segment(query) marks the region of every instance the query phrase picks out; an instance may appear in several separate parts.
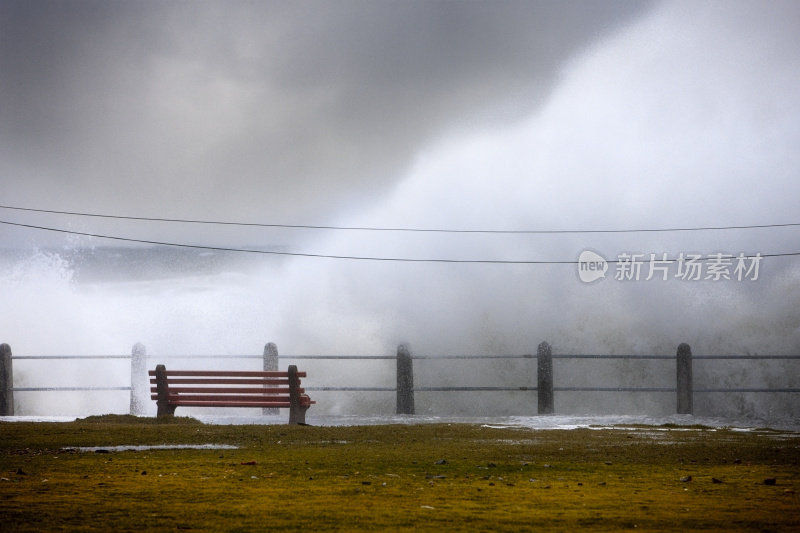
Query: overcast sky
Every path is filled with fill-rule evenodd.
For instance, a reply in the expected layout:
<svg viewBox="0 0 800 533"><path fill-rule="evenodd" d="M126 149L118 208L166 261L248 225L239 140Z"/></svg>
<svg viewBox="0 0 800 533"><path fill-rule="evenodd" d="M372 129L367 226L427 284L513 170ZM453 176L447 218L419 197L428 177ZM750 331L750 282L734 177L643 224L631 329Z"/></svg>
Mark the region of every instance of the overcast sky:
<svg viewBox="0 0 800 533"><path fill-rule="evenodd" d="M0 1L0 6L0 196L5 204L39 208L127 214L321 223L379 197L401 180L417 154L442 137L517 120L545 103L566 61L647 11L647 2L488 2L372 1L226 2Z"/></svg>
<svg viewBox="0 0 800 533"><path fill-rule="evenodd" d="M800 8L796 2L515 1L511 2L385 1L214 2L0 1L0 197L5 205L111 214L313 224L323 224L365 216L375 226L405 221L398 204L411 209L407 225L570 228L748 224L797 222L797 171ZM65 226L64 219L30 217L0 209L3 219ZM31 231L2 227L4 242L36 242ZM97 228L85 219L67 225L92 232ZM136 237L154 237L144 229Z"/></svg>

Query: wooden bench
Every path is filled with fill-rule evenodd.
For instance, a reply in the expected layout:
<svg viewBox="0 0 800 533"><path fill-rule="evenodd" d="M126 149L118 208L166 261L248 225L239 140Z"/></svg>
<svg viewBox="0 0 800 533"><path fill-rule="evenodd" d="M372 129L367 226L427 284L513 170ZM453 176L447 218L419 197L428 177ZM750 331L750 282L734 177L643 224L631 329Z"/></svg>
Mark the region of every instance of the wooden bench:
<svg viewBox="0 0 800 533"><path fill-rule="evenodd" d="M155 370L149 371L151 387L151 399L156 400L158 408L157 416L172 416L178 406L195 407L233 407L290 408L289 424L305 424L305 414L310 405L314 403L300 385L300 377L306 377L306 372L299 372L294 365L289 366L287 372L273 371L226 371L204 370L166 370L165 365L158 365Z"/></svg>

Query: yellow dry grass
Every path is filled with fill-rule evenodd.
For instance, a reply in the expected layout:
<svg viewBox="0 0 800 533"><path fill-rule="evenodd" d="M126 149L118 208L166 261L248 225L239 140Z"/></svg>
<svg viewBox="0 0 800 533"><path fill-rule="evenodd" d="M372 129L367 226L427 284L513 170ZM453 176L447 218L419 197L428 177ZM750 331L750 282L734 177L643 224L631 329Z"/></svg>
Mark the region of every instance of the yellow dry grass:
<svg viewBox="0 0 800 533"><path fill-rule="evenodd" d="M502 429L475 425L435 424L337 427L267 426L210 426L188 419L156 420L111 415L69 423L0 423L0 531L333 531L510 531L637 530L800 531L800 434L765 430L749 432L703 428L650 427L561 430ZM98 452L77 450L82 446L233 444L237 449L153 449Z"/></svg>

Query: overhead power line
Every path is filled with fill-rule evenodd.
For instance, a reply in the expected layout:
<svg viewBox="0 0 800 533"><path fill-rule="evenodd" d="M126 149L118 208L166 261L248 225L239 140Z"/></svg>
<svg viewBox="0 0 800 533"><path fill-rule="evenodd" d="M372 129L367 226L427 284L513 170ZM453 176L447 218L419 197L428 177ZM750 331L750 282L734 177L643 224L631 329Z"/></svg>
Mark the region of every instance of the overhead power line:
<svg viewBox="0 0 800 533"><path fill-rule="evenodd" d="M200 245L130 238L118 236L100 234L26 224L0 220L0 224L81 236L127 242L132 243L217 251L246 253L281 256L370 261L420 263L486 264L517 264L521 265L558 264L577 264L580 262L573 260L568 261L548 260L500 260L472 259L418 258L357 256L294 252ZM786 253L758 254L760 258L775 257L800 256L800 252ZM658 262L677 262L679 259L659 259ZM617 260L607 260L606 262L611 264L621 262ZM640 263L650 263L648 259L642 259ZM708 260L711 258L701 258L698 260ZM751 258L756 256L746 256Z"/></svg>
<svg viewBox="0 0 800 533"><path fill-rule="evenodd" d="M215 251L236 252L282 256L372 261L405 262L454 263L518 264L571 264L575 261L527 261L505 260L468 260L446 259L429 259L382 257L356 256L325 254L278 251L189 244L130 238L69 230L58 228L46 227L0 220L0 224L56 232L66 234L106 239L142 244L167 246Z"/></svg>
<svg viewBox="0 0 800 533"><path fill-rule="evenodd" d="M0 209L52 214L110 219L140 221L251 227L294 229L329 230L388 232L401 232L483 234L604 234L682 232L738 230L789 227L799 227L800 223L721 226L654 228L622 229L586 229L538 230L524 229L514 230L492 229L462 229L386 227L317 225L299 224L260 223L151 217L128 216L40 209L0 205Z"/></svg>

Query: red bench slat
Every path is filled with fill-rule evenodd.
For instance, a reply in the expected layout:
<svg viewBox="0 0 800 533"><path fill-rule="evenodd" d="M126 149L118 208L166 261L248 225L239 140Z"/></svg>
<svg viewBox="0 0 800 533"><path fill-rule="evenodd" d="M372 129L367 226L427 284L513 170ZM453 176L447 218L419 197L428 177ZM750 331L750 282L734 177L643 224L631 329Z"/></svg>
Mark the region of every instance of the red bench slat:
<svg viewBox="0 0 800 533"><path fill-rule="evenodd" d="M284 403L289 403L288 396L284 397L276 396L271 397L246 395L228 394L185 394L173 395L171 392L168 398L170 402L195 401L222 402L234 401L239 402L256 402L260 401Z"/></svg>
<svg viewBox="0 0 800 533"><path fill-rule="evenodd" d="M245 377L288 378L288 372L284 371L230 371L208 370L166 370L167 377L185 377L200 376L223 377ZM297 376L302 378L307 376L307 372L303 371L298 371ZM147 372L151 376L157 375L153 369Z"/></svg>
<svg viewBox="0 0 800 533"><path fill-rule="evenodd" d="M169 403L177 405L188 405L188 402L204 402L208 405L224 406L232 402L237 403L255 404L256 403L273 403L275 407L290 407L290 402L288 398L274 397L276 398L229 395L169 395ZM317 403L304 394L300 399L301 405L309 405ZM157 400L155 395L150 399Z"/></svg>
<svg viewBox="0 0 800 533"><path fill-rule="evenodd" d="M289 402L275 402L263 401L241 402L236 401L224 402L192 401L179 401L172 404L176 406L187 407L241 407L264 408L286 408L290 407Z"/></svg>
<svg viewBox="0 0 800 533"><path fill-rule="evenodd" d="M284 395L288 396L290 391L288 387L276 388L250 388L218 387L175 387L169 386L170 393L222 393L246 394L269 395ZM157 394L157 387L151 387L151 393ZM300 387L299 392L304 393L304 389Z"/></svg>
<svg viewBox="0 0 800 533"><path fill-rule="evenodd" d="M173 394L171 390L168 400L171 404L184 405L186 401L203 401L223 404L229 401L238 401L251 403L256 402L269 402L287 404L283 407L290 407L289 396L287 395L272 396L254 395L220 394ZM301 395L300 400L301 404L316 404L306 395ZM158 400L157 394L151 394L151 400Z"/></svg>
<svg viewBox="0 0 800 533"><path fill-rule="evenodd" d="M288 386L289 382L288 378L276 379L257 379L235 378L173 378L167 377L169 385L197 384L214 385L284 385ZM151 386L156 384L156 379L150 379Z"/></svg>

